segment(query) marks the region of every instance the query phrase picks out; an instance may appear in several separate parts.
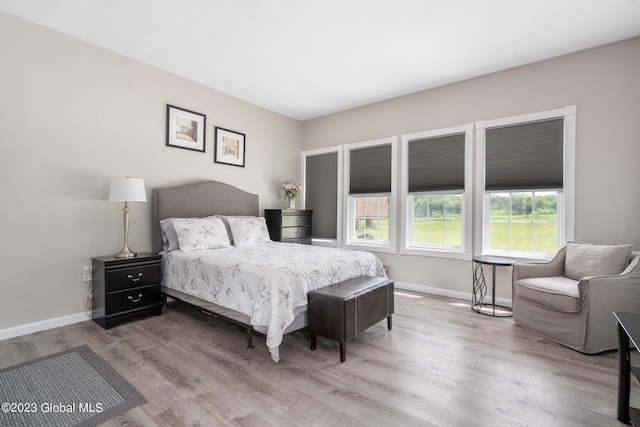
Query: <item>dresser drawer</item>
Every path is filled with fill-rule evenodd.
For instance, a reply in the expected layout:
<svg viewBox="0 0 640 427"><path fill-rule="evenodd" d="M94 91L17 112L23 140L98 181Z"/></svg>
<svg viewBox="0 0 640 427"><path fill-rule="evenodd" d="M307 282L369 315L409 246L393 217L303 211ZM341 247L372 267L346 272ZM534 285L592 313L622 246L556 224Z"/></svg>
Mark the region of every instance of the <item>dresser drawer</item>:
<svg viewBox="0 0 640 427"><path fill-rule="evenodd" d="M306 237L311 237L311 227L288 227L282 229L282 239L292 239Z"/></svg>
<svg viewBox="0 0 640 427"><path fill-rule="evenodd" d="M282 215L282 227L308 226L311 225L311 215Z"/></svg>
<svg viewBox="0 0 640 427"><path fill-rule="evenodd" d="M156 264L157 265L138 266L111 270L106 272L106 291L107 293L120 290L160 283L161 277L160 266Z"/></svg>
<svg viewBox="0 0 640 427"><path fill-rule="evenodd" d="M281 242L287 243L302 244L311 245L311 237L304 237L306 238L286 239L282 239Z"/></svg>
<svg viewBox="0 0 640 427"><path fill-rule="evenodd" d="M150 286L133 288L127 290L108 294L106 298L106 316L119 313L131 310L140 309L153 305L161 304L161 293L160 284Z"/></svg>

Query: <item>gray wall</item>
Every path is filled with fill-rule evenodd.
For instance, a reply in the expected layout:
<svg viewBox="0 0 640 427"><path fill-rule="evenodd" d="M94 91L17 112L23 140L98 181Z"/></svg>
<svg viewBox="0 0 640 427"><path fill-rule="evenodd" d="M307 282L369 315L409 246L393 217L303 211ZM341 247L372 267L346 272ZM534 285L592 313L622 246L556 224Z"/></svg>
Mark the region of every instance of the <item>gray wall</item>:
<svg viewBox="0 0 640 427"><path fill-rule="evenodd" d="M302 123L271 112L109 51L0 12L0 168L2 209L0 215L0 331L11 327L84 312L86 286L81 280L81 269L92 257L117 253L122 247L122 204L106 201L111 176L129 176L145 179L148 200L154 187L168 186L200 180L219 180L260 195L261 208L279 207L279 181L290 177L298 179L302 132ZM165 147L166 104L177 105L206 115L206 153ZM246 133L246 168L213 163L214 125ZM130 246L135 252L151 250L151 203L132 203Z"/></svg>
<svg viewBox="0 0 640 427"><path fill-rule="evenodd" d="M575 240L589 242L634 243L636 249L640 249L640 190L640 169L638 165L640 158L640 37L625 41L513 69L311 120L304 122L304 149L307 150L459 125L480 120L487 120L558 108L577 104L576 169L576 201ZM390 274L396 281L467 293L471 291L471 262L436 258L379 254L384 263L390 266ZM510 272L505 270L498 279L498 296L510 298Z"/></svg>

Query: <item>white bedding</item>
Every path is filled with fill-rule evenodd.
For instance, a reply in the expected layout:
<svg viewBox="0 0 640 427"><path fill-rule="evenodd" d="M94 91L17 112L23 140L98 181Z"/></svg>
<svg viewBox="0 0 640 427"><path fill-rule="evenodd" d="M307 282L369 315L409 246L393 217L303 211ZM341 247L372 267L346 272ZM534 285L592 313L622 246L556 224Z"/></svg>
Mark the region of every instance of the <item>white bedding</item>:
<svg viewBox="0 0 640 427"><path fill-rule="evenodd" d="M298 309L307 305L307 292L328 285L360 276L385 276L382 264L373 254L367 252L276 242L269 242L247 247L234 247L194 252L175 251L164 253L162 285L243 313L250 317L252 325L259 330L266 330L266 342L274 361L279 362L279 346L283 338L283 331L293 320Z"/></svg>

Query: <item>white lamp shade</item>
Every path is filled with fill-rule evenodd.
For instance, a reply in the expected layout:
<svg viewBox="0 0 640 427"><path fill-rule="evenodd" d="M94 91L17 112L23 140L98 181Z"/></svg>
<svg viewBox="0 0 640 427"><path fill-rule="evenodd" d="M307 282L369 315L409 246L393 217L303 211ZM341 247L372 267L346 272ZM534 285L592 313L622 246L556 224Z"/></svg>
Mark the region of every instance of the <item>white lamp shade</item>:
<svg viewBox="0 0 640 427"><path fill-rule="evenodd" d="M127 177L123 178L119 177L117 178L112 178L110 186L109 201L126 202L146 202L146 193L143 179L129 178Z"/></svg>

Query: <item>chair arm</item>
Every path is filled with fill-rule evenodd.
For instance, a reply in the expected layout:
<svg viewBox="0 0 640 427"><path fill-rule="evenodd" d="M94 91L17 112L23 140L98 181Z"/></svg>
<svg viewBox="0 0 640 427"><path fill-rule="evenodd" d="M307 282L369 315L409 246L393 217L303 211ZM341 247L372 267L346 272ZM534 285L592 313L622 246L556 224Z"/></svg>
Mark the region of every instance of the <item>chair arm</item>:
<svg viewBox="0 0 640 427"><path fill-rule="evenodd" d="M618 275L610 275L583 277L578 284L579 297L581 303L588 303L592 310L597 306L599 311L609 312L618 311L640 311L640 256L635 256L624 271Z"/></svg>
<svg viewBox="0 0 640 427"><path fill-rule="evenodd" d="M516 263L513 267L513 271L512 275L513 283L521 279L536 277L545 277L564 276L564 269L566 254L566 247L564 247L550 260L548 262L534 263Z"/></svg>

